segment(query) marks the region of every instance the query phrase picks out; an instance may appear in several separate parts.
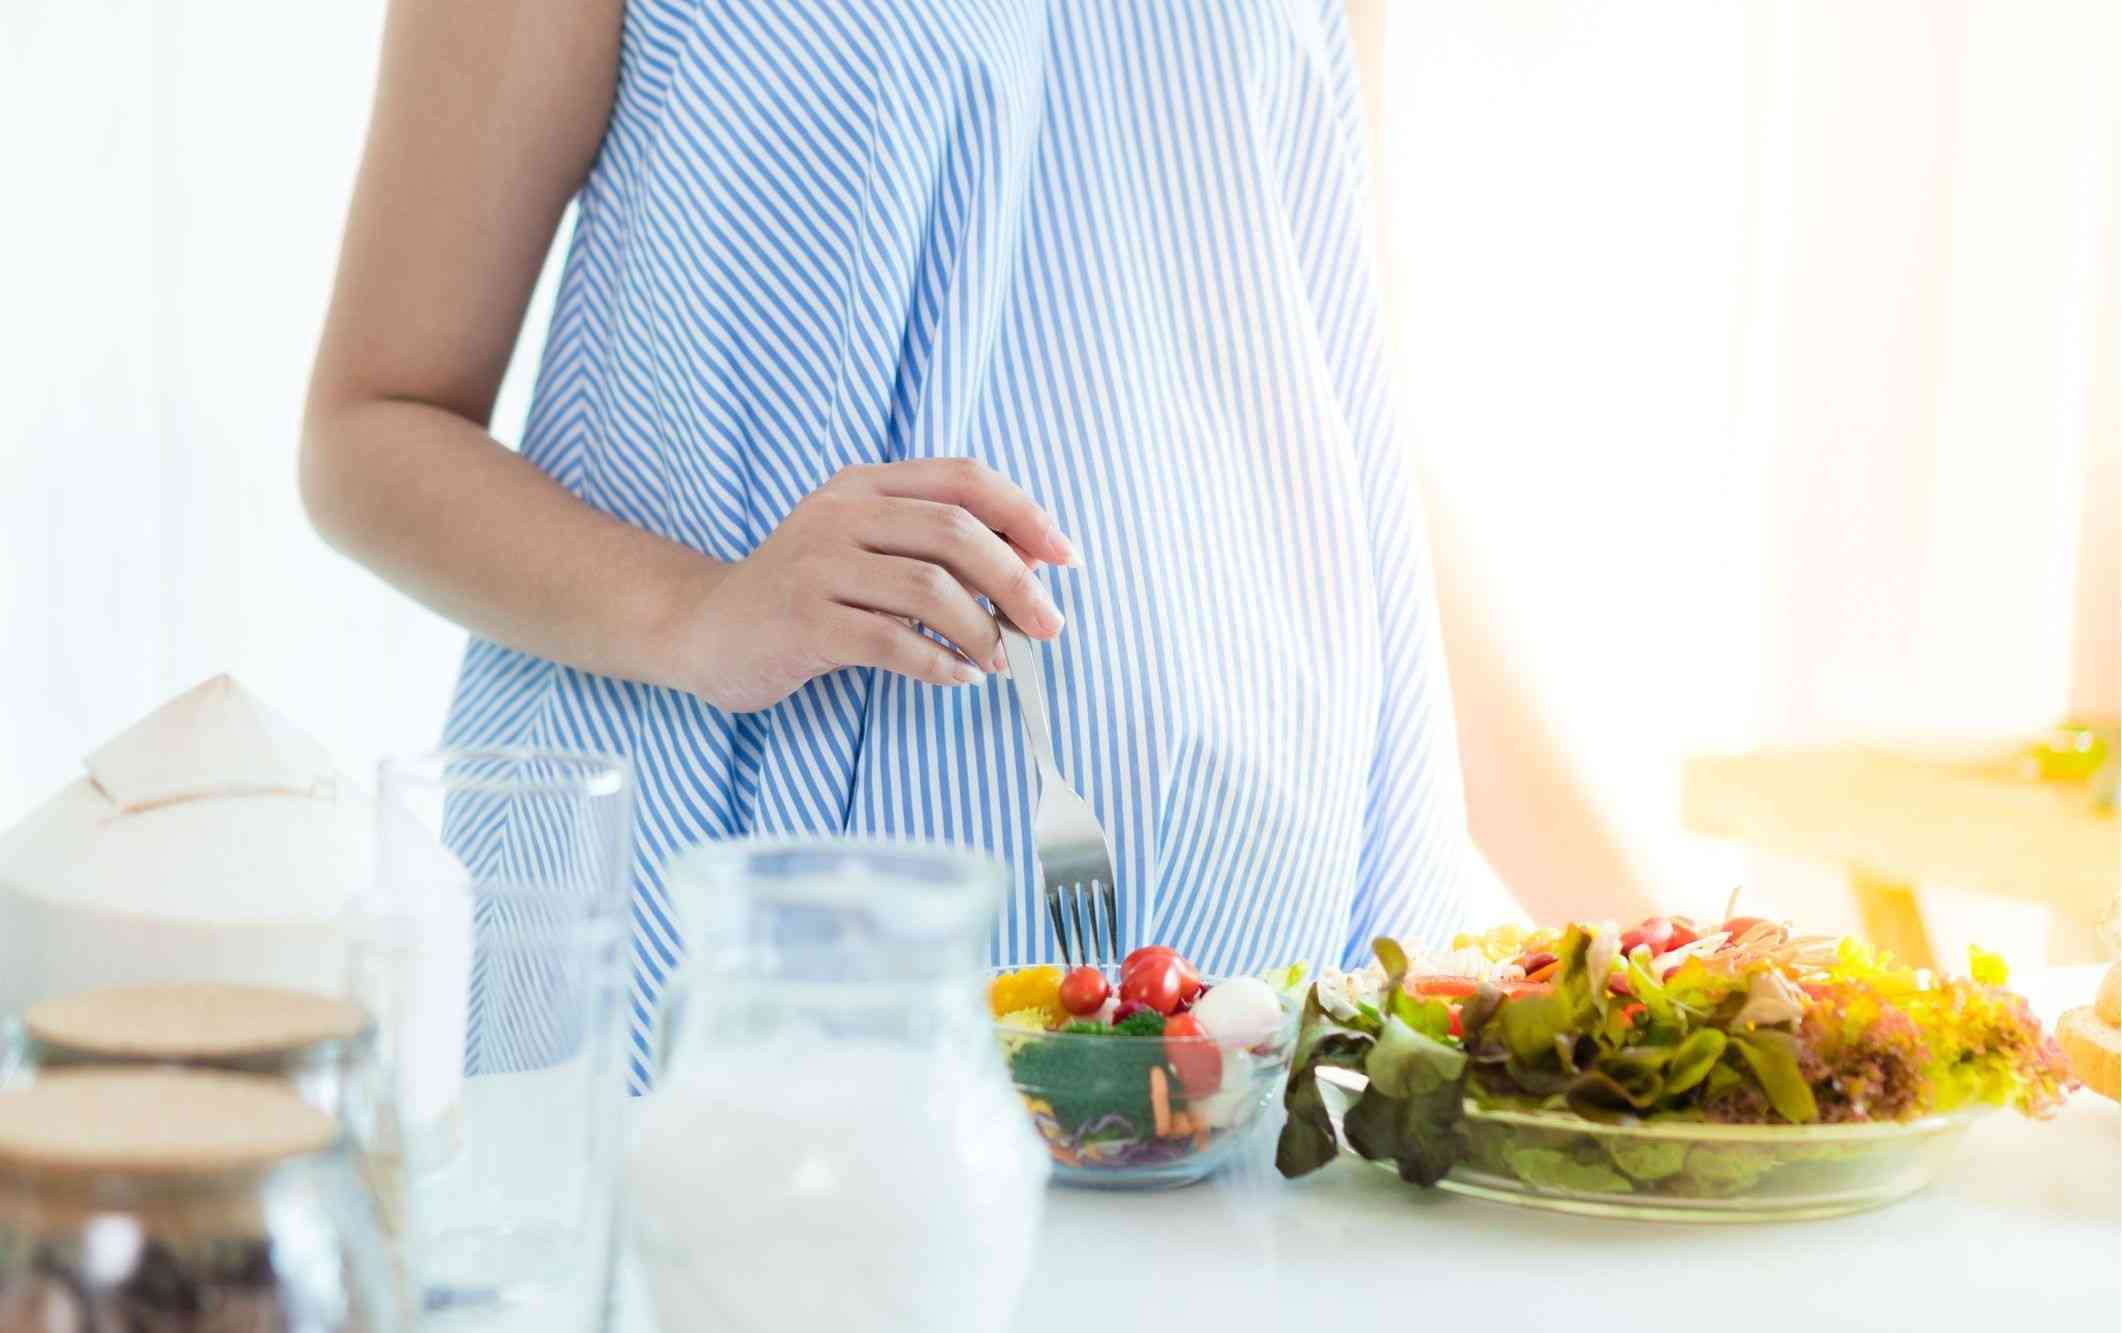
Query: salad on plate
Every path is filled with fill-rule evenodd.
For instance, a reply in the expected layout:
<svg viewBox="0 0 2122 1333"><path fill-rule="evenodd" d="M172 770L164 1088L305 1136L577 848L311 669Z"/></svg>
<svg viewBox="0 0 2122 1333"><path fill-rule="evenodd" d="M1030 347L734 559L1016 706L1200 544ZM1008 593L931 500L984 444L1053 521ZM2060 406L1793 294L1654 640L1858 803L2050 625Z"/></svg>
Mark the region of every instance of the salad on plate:
<svg viewBox="0 0 2122 1333"><path fill-rule="evenodd" d="M1277 1168L1292 1178L1319 1169L1345 1150L1393 1168L1409 1182L1583 1212L1715 1212L1822 1216L1884 1201L1920 1188L1974 1112L2000 1107L2044 1117L2058 1106L2072 1082L2062 1052L2007 982L2002 959L1975 949L1965 978L1906 967L1854 939L1798 935L1783 923L1740 916L1709 926L1657 916L1630 928L1578 923L1559 930L1497 929L1438 951L1409 950L1390 938L1375 941L1376 962L1359 972L1323 971L1308 990L1284 1101L1290 1114L1277 1149Z"/></svg>

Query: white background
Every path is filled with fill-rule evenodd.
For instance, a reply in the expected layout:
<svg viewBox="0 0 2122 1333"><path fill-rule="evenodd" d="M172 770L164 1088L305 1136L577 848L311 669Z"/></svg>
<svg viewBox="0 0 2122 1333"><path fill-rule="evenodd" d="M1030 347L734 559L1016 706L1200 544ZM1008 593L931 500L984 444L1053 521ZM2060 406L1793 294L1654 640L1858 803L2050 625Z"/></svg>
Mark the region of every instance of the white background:
<svg viewBox="0 0 2122 1333"><path fill-rule="evenodd" d="M2072 705L2073 607L2089 596L2112 636L2113 586L2079 578L2088 511L2112 541L2116 436L2117 156L2113 7L2086 1L1521 0L1488 4L1400 0L1392 19L1388 177L1408 402L1449 564L1529 686L1561 756L1665 900L1700 908L1741 873L1736 854L1686 836L1674 817L1678 761L1696 749L1882 731L1985 731L2042 726ZM435 741L462 637L324 549L305 525L292 484L298 412L367 110L382 0L295 5L254 0L7 0L0 17L0 741L0 825L77 771L80 754L169 695L216 671L233 671L364 773L379 754ZM496 416L505 438L521 425L548 284ZM1818 882L1789 867L1751 867L1777 894L1807 898Z"/></svg>
<svg viewBox="0 0 2122 1333"><path fill-rule="evenodd" d="M1710 3L1619 0L1612 3L1399 4L1394 7L1392 121L1401 141L1391 178L1409 397L1449 558L1464 560L1504 650L1528 672L1555 739L1666 903L1702 910L1742 877L1811 916L1844 909L1841 881L1822 870L1752 864L1678 829L1678 762L1695 750L1865 734L2031 732L2076 706L2115 711L2112 659L2072 696L2072 614L2087 507L2113 550L2117 437L2117 113L2113 76L2118 6L2061 2ZM1984 933L2038 955L2043 923L1988 914ZM2111 643L2116 593L2111 567L2098 594ZM2094 454L2106 459L2101 491L2086 492Z"/></svg>

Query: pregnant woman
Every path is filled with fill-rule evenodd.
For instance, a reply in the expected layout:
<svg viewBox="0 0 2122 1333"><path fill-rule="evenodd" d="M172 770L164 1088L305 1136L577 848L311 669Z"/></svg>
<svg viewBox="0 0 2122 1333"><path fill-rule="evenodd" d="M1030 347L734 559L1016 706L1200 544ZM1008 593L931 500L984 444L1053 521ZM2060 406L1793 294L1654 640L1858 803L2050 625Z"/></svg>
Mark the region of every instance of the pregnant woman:
<svg viewBox="0 0 2122 1333"><path fill-rule="evenodd" d="M481 0L445 5L396 0L388 24L375 111L310 397L300 471L308 510L329 540L472 632L447 727L450 744L594 748L628 754L639 769L636 983L643 1013L678 951L659 878L669 856L692 843L757 834L851 832L988 848L1015 872L992 945L999 962L1053 957L1029 842L1034 782L984 597L1042 642L1061 769L1098 810L1114 846L1125 945L1167 942L1213 971L1360 955L1372 934L1448 935L1470 847L1423 530L1388 390L1358 73L1359 47L1341 0L804 0ZM487 434L495 397L549 244L570 200L578 210L520 454Z"/></svg>

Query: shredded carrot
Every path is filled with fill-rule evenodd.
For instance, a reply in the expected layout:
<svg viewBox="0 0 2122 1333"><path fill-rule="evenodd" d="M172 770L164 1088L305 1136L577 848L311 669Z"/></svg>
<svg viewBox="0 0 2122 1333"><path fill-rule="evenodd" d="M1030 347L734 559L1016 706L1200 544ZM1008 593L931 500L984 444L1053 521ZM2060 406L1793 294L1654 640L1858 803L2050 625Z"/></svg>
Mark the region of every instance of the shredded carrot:
<svg viewBox="0 0 2122 1333"><path fill-rule="evenodd" d="M1153 1067L1149 1072L1155 1133L1157 1137L1167 1137L1171 1132L1172 1119L1168 1083L1162 1067Z"/></svg>
<svg viewBox="0 0 2122 1333"><path fill-rule="evenodd" d="M1526 980L1530 982L1543 982L1552 979L1559 969L1561 961L1558 959L1550 962L1527 976Z"/></svg>

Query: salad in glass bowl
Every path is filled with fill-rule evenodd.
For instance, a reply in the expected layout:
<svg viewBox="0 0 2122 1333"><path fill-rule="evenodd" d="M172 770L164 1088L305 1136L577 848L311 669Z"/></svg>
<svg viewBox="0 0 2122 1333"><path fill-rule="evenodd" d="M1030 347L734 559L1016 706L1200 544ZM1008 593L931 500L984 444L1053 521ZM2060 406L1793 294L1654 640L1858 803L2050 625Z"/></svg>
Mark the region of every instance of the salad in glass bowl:
<svg viewBox="0 0 2122 1333"><path fill-rule="evenodd" d="M1394 1169L1410 1183L1563 1211L1705 1220L1823 1217L1883 1203L1926 1185L1976 1113L2007 1107L2038 1118L2054 1111L2071 1085L2063 1054L2007 982L2002 960L1975 949L1967 978L1908 968L1852 939L1797 935L1781 923L1740 916L1706 928L1682 918L1654 918L1628 930L1601 923L1458 938L1450 951L1410 952L1389 938L1375 941L1376 962L1359 973L1323 972L1308 992L1285 1100L1290 1113L1276 1156L1285 1176L1303 1176L1346 1150Z"/></svg>
<svg viewBox="0 0 2122 1333"><path fill-rule="evenodd" d="M996 972L989 983L990 1008L1013 1081L1054 1163L1054 1178L1064 1184L1105 1188L1160 1188L1194 1183L1221 1168L1242 1145L1288 1071L1304 972L1299 968L1261 976L1204 980L1176 950L1155 945L1129 954L1116 975L1090 967L1037 966Z"/></svg>

